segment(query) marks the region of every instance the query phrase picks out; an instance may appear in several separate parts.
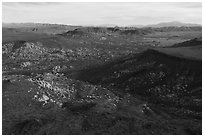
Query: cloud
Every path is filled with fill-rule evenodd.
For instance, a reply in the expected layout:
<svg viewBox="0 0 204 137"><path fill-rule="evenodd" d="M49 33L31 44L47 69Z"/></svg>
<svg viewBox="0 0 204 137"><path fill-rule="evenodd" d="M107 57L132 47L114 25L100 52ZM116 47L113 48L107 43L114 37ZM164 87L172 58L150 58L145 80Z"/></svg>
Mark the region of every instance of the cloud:
<svg viewBox="0 0 204 137"><path fill-rule="evenodd" d="M202 20L202 4L197 2L197 3L187 2L189 3L164 3L160 2L148 3L143 2L137 3L96 3L73 3L69 2L65 3L59 2L60 3L33 2L25 3L27 2L14 3L8 2L10 3L3 3L3 22L36 22L59 23L68 24L85 25L89 24L96 25L105 24L128 25L140 24L144 25L170 21L181 21L191 23L197 23L201 24Z"/></svg>
<svg viewBox="0 0 204 137"><path fill-rule="evenodd" d="M184 3L179 2L177 3L173 3L176 7L176 5L182 8L192 8L199 9L197 8L201 9L202 7L202 3L200 2L184 2L186 3L182 2Z"/></svg>
<svg viewBox="0 0 204 137"><path fill-rule="evenodd" d="M5 6L44 6L55 5L58 4L56 5L61 4L62 4L64 3L56 2L3 2L2 5Z"/></svg>

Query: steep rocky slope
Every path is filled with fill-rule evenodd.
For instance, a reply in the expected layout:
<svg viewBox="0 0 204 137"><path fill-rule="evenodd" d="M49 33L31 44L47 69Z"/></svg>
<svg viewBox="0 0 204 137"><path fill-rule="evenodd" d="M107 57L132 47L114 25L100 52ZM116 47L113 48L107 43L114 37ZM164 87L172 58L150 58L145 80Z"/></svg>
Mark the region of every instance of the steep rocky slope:
<svg viewBox="0 0 204 137"><path fill-rule="evenodd" d="M77 79L90 82L90 83L103 85L105 87L112 89L116 89L122 92L126 93L130 93L135 96L140 95L147 99L147 100L164 108L168 106L167 111L171 111L171 113L177 114L181 116L190 116L201 119L202 102L201 98L202 90L202 61L196 60L191 60L177 57L169 55L153 50L148 50L143 53L124 59L118 61L112 62L108 64L81 71L80 73L74 74ZM172 106L172 110L170 109Z"/></svg>

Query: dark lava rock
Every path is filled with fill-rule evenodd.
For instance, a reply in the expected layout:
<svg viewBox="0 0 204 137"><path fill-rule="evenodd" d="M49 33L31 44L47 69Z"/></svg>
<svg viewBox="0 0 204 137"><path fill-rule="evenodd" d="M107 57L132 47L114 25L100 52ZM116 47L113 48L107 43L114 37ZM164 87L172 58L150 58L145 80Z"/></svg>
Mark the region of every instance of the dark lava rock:
<svg viewBox="0 0 204 137"><path fill-rule="evenodd" d="M62 108L66 108L73 113L76 114L82 113L88 111L95 106L96 106L96 103L92 103L84 102L86 103L82 102L83 103L79 102L65 102L64 104L63 102Z"/></svg>

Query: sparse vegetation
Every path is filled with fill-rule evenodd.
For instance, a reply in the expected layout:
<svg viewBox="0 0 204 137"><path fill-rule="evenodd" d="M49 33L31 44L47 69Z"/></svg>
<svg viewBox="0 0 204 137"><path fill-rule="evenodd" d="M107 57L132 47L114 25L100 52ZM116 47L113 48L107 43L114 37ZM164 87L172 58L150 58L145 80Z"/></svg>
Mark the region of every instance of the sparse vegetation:
<svg viewBox="0 0 204 137"><path fill-rule="evenodd" d="M202 36L201 27L170 27L156 28L112 27L89 27L54 25L45 25L35 24L34 28L32 24L28 24L24 27L20 26L11 28L3 28L2 61L2 118L2 133L11 135L28 134L32 135L63 134L126 134L130 135L135 134L149 135L152 134L161 134L165 135L174 134L202 134L202 51L202 40L193 38Z"/></svg>

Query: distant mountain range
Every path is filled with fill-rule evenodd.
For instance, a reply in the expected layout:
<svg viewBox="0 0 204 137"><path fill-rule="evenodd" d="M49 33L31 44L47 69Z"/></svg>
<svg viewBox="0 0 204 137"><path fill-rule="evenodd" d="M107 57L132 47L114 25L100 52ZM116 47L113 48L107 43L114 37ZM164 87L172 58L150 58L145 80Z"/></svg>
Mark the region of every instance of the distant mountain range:
<svg viewBox="0 0 204 137"><path fill-rule="evenodd" d="M176 21L172 21L174 22L164 22L156 24L144 25L136 25L122 26L125 27L135 27L139 28L150 27L154 28L167 27L188 27L199 26L203 26L200 24L198 24L184 23ZM59 26L63 27L68 26L73 26L71 25L55 24L51 24L35 23L2 23L2 27L8 28L25 27L37 27L41 26L39 27L45 26L43 27L48 26ZM99 27L114 27L118 25L113 24L101 24L103 25L99 25Z"/></svg>
<svg viewBox="0 0 204 137"><path fill-rule="evenodd" d="M172 21L174 22L164 22L156 24L146 25L132 25L128 27L136 27L140 28L145 27L151 27L155 28L166 27L188 27L199 26L203 26L199 24L184 23L176 21Z"/></svg>
<svg viewBox="0 0 204 137"><path fill-rule="evenodd" d="M50 26L55 27L53 26L59 27L60 26L65 27L66 26L70 26L72 25L60 24L53 24L49 23L51 24L47 23L29 23L31 22L27 23L4 23L3 21L2 26L2 27L9 28L15 28L28 27L28 28L31 27L45 27Z"/></svg>

